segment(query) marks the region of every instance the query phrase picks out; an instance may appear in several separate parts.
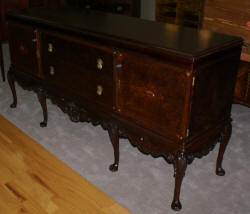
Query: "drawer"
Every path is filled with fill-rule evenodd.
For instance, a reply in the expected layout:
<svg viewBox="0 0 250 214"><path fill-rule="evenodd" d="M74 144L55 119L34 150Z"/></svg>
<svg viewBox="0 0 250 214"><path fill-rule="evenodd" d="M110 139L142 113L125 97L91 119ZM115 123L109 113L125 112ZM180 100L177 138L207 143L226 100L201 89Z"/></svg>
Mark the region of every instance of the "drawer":
<svg viewBox="0 0 250 214"><path fill-rule="evenodd" d="M69 90L73 93L88 99L92 102L112 108L113 106L113 72L114 56L113 49L102 46L97 47L96 44L87 42L76 38L51 34L42 31L41 37L42 51L41 53L43 73L46 80L55 86Z"/></svg>
<svg viewBox="0 0 250 214"><path fill-rule="evenodd" d="M61 59L63 61L67 64L69 64L80 67L86 72L98 73L99 76L105 76L111 80L113 79L113 56L114 50L106 47L98 46L92 43L89 43L85 41L70 37L55 35L48 34L46 33L42 33L42 49L43 63L47 65L55 58Z"/></svg>
<svg viewBox="0 0 250 214"><path fill-rule="evenodd" d="M110 79L88 71L77 65L65 62L63 59L53 58L53 60L49 61L45 64L43 64L43 71L45 80L50 83L62 89L68 90L74 94L78 95L92 102L112 108L113 106L113 83Z"/></svg>
<svg viewBox="0 0 250 214"><path fill-rule="evenodd" d="M34 28L27 25L23 25L10 22L9 25L9 44L11 56L11 63L16 67L23 70L31 73L35 75L39 75L38 63L37 58L37 46L36 31Z"/></svg>

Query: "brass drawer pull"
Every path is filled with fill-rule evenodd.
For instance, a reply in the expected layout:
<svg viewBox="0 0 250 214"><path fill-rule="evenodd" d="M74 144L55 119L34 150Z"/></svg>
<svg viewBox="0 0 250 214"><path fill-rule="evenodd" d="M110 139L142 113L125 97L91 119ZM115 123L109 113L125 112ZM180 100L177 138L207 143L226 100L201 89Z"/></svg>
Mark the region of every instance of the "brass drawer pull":
<svg viewBox="0 0 250 214"><path fill-rule="evenodd" d="M103 66L103 60L100 58L98 58L97 61L97 68L100 70L102 70Z"/></svg>
<svg viewBox="0 0 250 214"><path fill-rule="evenodd" d="M56 75L55 74L55 70L53 66L50 66L49 69L49 74L52 76Z"/></svg>
<svg viewBox="0 0 250 214"><path fill-rule="evenodd" d="M97 95L101 96L103 92L103 87L100 85L97 86L97 92L96 90Z"/></svg>
<svg viewBox="0 0 250 214"><path fill-rule="evenodd" d="M48 52L53 52L53 45L54 44L50 43L48 45Z"/></svg>

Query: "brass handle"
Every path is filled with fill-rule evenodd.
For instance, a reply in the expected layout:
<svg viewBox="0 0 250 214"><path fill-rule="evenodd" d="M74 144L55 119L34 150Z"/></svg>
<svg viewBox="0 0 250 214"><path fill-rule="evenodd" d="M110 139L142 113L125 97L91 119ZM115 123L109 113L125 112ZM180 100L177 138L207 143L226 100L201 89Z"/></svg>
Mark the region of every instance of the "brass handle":
<svg viewBox="0 0 250 214"><path fill-rule="evenodd" d="M91 9L91 5L88 4L86 5L85 6L86 9Z"/></svg>
<svg viewBox="0 0 250 214"><path fill-rule="evenodd" d="M50 43L48 45L48 52L53 52L53 45L54 44Z"/></svg>
<svg viewBox="0 0 250 214"><path fill-rule="evenodd" d="M49 72L51 76L54 76L55 74L55 70L53 66L50 66L49 68Z"/></svg>
<svg viewBox="0 0 250 214"><path fill-rule="evenodd" d="M103 87L100 85L97 86L97 92L96 90L97 95L101 96L103 92Z"/></svg>
<svg viewBox="0 0 250 214"><path fill-rule="evenodd" d="M117 12L119 12L123 11L123 7L122 6L118 6L116 9Z"/></svg>
<svg viewBox="0 0 250 214"><path fill-rule="evenodd" d="M103 66L103 61L100 57L98 60L97 58L97 68L100 70L102 70Z"/></svg>

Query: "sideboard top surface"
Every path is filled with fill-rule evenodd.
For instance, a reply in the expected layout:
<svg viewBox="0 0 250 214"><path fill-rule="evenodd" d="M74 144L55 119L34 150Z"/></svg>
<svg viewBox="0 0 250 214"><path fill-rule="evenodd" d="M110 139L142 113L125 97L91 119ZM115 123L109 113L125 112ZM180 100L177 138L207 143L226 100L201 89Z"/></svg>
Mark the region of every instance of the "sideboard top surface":
<svg viewBox="0 0 250 214"><path fill-rule="evenodd" d="M9 12L7 15L8 20L15 19L35 24L43 25L49 27L83 35L89 35L111 41L128 42L136 44L140 46L149 48L153 50L178 55L182 57L191 59L205 55L209 53L215 52L220 49L243 41L238 37L216 33L205 30L201 30L169 24L130 17L108 13L86 10L69 8L64 9L32 8L22 10Z"/></svg>

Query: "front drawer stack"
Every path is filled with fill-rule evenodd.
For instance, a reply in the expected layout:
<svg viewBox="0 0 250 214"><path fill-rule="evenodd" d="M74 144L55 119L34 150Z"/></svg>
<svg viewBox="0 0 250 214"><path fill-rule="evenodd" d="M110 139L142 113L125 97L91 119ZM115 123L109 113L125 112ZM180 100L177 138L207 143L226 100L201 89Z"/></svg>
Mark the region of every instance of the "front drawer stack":
<svg viewBox="0 0 250 214"><path fill-rule="evenodd" d="M242 37L244 41L241 58L242 61L239 68L236 85L234 96L234 100L236 103L240 103L250 107L250 44L250 0L233 1L235 0L207 0L205 5L204 22L203 24L204 28L221 33L230 34Z"/></svg>
<svg viewBox="0 0 250 214"><path fill-rule="evenodd" d="M110 48L99 46L98 47L92 43L88 43L82 40L65 36L60 36L44 33L43 32L41 38L42 44L41 51L43 72L45 80L58 87L69 90L73 93L81 96L91 101L107 107L112 108L114 104L113 101L113 69L114 59L113 55L114 51Z"/></svg>

